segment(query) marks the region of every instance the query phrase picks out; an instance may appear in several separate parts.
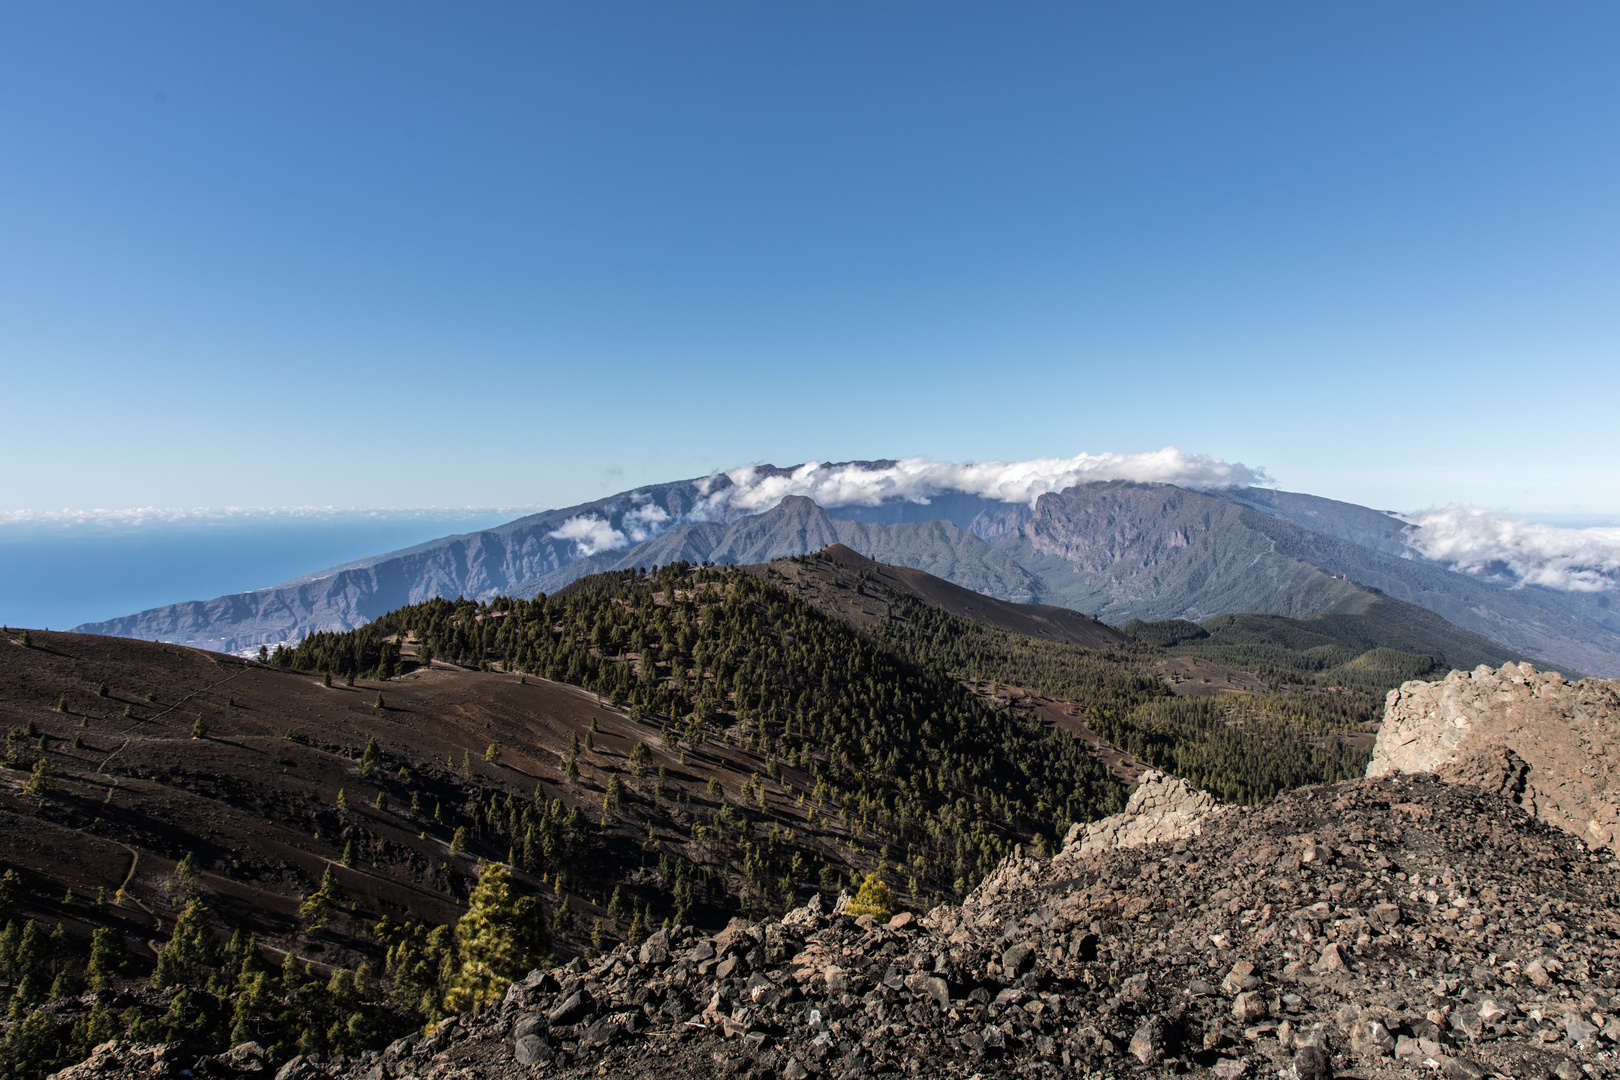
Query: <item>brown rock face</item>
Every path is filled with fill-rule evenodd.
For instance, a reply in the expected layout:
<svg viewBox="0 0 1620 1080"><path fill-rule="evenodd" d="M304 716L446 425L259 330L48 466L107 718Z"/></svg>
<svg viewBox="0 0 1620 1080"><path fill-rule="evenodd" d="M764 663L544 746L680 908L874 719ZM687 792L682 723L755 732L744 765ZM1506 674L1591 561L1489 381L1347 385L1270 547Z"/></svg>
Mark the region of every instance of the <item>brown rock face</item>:
<svg viewBox="0 0 1620 1080"><path fill-rule="evenodd" d="M1472 672L1454 672L1440 682L1409 682L1388 695L1384 720L1367 773L1370 778L1397 773L1436 773L1508 796L1538 818L1567 830L1592 846L1620 849L1620 680L1587 679L1572 683L1555 672L1537 672L1531 665L1510 663L1495 671L1483 665Z"/></svg>

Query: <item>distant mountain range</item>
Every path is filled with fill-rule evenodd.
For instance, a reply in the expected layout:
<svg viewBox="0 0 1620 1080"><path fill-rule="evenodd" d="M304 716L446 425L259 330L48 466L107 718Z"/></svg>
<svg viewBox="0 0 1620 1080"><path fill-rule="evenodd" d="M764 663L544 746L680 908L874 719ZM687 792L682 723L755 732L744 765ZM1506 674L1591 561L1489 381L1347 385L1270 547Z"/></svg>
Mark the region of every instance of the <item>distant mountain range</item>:
<svg viewBox="0 0 1620 1080"><path fill-rule="evenodd" d="M316 630L354 628L390 610L435 596L480 598L552 592L589 573L682 561L754 565L839 544L881 562L917 568L978 593L1018 603L1055 605L1090 614L1112 625L1246 613L1302 618L1332 614L1410 627L1410 644L1455 662L1481 654L1480 639L1567 671L1620 676L1620 624L1603 595L1491 584L1424 559L1406 542L1407 524L1391 514L1309 495L1252 487L1195 491L1172 485L1114 481L1083 483L1038 497L1031 505L960 493L829 508L793 494L758 513L735 509L722 498L730 479L723 475L647 487L594 502L526 517L492 530L450 537L297 578L276 587L166 606L76 629L233 652L296 639ZM788 477L792 469L755 469L754 478Z"/></svg>

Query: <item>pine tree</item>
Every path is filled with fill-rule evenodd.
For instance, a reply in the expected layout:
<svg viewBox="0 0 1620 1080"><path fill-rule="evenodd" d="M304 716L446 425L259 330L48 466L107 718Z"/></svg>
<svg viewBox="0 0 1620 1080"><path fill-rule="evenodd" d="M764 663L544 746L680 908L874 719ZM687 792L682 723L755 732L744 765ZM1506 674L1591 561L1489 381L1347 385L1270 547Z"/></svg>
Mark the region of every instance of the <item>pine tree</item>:
<svg viewBox="0 0 1620 1080"><path fill-rule="evenodd" d="M258 1039L260 1026L268 1019L267 1015L273 1003L269 973L257 972L245 978L243 987L237 995L232 1014L230 1040L233 1045Z"/></svg>
<svg viewBox="0 0 1620 1080"><path fill-rule="evenodd" d="M56 1019L48 1010L41 1008L18 1020L5 1040L5 1056L8 1060L9 1073L20 1080L46 1076L54 1071L61 1062L61 1047L58 1036ZM14 1003L13 1012L17 1011Z"/></svg>
<svg viewBox="0 0 1620 1080"><path fill-rule="evenodd" d="M71 1054L76 1058L87 1057L93 1048L121 1034L122 1029L117 1017L104 1001L96 1001L89 1012L74 1025L70 1037Z"/></svg>
<svg viewBox="0 0 1620 1080"><path fill-rule="evenodd" d="M368 742L361 758L360 767L362 776L370 778L381 759L380 749L374 737L369 737Z"/></svg>
<svg viewBox="0 0 1620 1080"><path fill-rule="evenodd" d="M325 867L322 880L318 888L307 896L301 905L299 911L299 917L305 921L307 930L313 934L324 927L330 919L332 913L344 897L332 865L328 863Z"/></svg>
<svg viewBox="0 0 1620 1080"><path fill-rule="evenodd" d="M49 795L56 790L57 784L54 768L47 757L41 756L35 763L32 770L32 775L25 785L25 791L29 794L37 796Z"/></svg>
<svg viewBox="0 0 1620 1080"><path fill-rule="evenodd" d="M176 865L170 881L171 891L178 898L191 899L200 890L202 882L201 869L194 853L189 851Z"/></svg>
<svg viewBox="0 0 1620 1080"><path fill-rule="evenodd" d="M499 863L486 864L469 899L468 912L457 922L455 934L460 956L459 968L444 998L445 1009L459 1013L500 998L512 981L533 968L549 964L551 943L542 908L533 898L516 895L509 871Z"/></svg>
<svg viewBox="0 0 1620 1080"><path fill-rule="evenodd" d="M0 973L9 977L17 973L16 964L17 952L22 931L15 921L9 921L0 933Z"/></svg>
<svg viewBox="0 0 1620 1080"><path fill-rule="evenodd" d="M189 902L176 921L171 937L160 952L151 982L155 989L177 984L203 985L219 961L219 952L208 923L209 912L199 899Z"/></svg>
<svg viewBox="0 0 1620 1080"><path fill-rule="evenodd" d="M886 919L894 912L895 902L892 893L875 871L866 875L855 897L846 905L844 913L851 916L870 915L878 919Z"/></svg>
<svg viewBox="0 0 1620 1080"><path fill-rule="evenodd" d="M9 916L22 901L24 894L23 882L16 870L7 868L0 876L0 917Z"/></svg>

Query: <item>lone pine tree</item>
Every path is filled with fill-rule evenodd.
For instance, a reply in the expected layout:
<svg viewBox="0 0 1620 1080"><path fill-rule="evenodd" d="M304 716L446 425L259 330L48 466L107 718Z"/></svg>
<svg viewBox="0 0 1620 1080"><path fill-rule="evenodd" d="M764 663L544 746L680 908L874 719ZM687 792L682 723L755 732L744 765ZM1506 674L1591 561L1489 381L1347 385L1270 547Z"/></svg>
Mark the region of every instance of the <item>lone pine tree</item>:
<svg viewBox="0 0 1620 1080"><path fill-rule="evenodd" d="M459 968L445 996L445 1009L454 1012L464 1012L501 997L512 982L534 968L550 965L551 938L543 910L535 898L517 895L508 869L500 863L484 864L479 879L470 896L467 913L457 922L455 934L460 958Z"/></svg>

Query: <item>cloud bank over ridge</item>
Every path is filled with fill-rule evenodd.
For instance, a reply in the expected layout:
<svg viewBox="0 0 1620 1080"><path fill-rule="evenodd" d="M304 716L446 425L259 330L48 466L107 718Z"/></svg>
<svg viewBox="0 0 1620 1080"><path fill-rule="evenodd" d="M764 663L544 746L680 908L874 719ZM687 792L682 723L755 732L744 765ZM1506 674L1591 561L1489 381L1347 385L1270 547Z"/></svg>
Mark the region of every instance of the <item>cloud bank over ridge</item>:
<svg viewBox="0 0 1620 1080"><path fill-rule="evenodd" d="M1461 572L1510 587L1539 586L1565 591L1594 592L1620 588L1620 528L1606 527L1575 529L1535 523L1475 507L1453 505L1404 517L1412 526L1406 541L1418 554Z"/></svg>
<svg viewBox="0 0 1620 1080"><path fill-rule="evenodd" d="M1032 505L1042 495L1087 482L1121 480L1148 483L1167 483L1198 490L1270 484L1264 470L1202 454L1191 454L1173 446L1156 451L1130 454L1104 453L1009 462L951 463L916 456L891 462L827 464L812 461L787 471L749 465L714 474L698 483L700 498L681 522L723 522L769 510L788 497L804 495L828 510L850 506L872 507L895 500L923 504L942 494L967 494L1014 504ZM547 535L574 541L583 556L636 544L677 523L655 505L637 505L616 524L595 514L574 516Z"/></svg>
<svg viewBox="0 0 1620 1080"><path fill-rule="evenodd" d="M914 457L875 467L860 464L828 465L812 461L785 475L762 475L758 467L746 466L725 473L732 486L715 491L712 498L729 512L757 513L777 505L785 497L802 494L828 509L840 506L875 506L894 499L922 503L947 492L969 494L1011 503L1033 504L1040 495L1087 482L1117 480L1174 484L1198 490L1270 483L1263 470L1201 454L1190 454L1173 446L1157 451L1132 454L1104 453L1010 462L952 463Z"/></svg>

